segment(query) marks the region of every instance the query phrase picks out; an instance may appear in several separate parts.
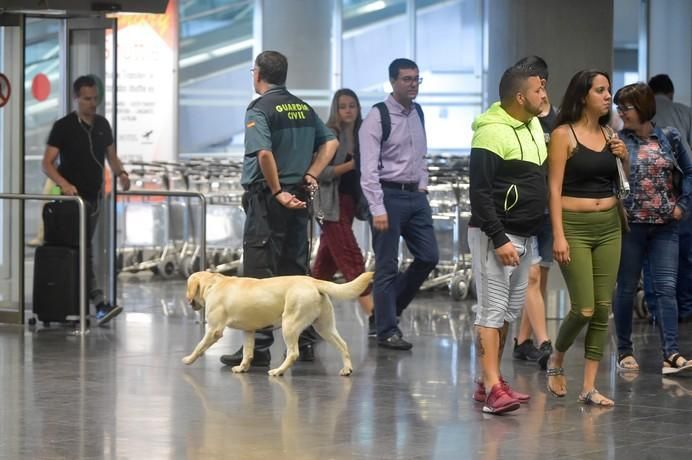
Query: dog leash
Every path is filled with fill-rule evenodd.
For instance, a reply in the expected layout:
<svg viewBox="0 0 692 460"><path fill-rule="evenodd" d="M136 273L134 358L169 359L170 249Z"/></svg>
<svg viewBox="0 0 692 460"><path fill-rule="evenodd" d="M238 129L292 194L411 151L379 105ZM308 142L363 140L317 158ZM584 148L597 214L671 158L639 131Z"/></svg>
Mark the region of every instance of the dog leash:
<svg viewBox="0 0 692 460"><path fill-rule="evenodd" d="M311 275L310 261L313 249L314 233L314 221L316 219L321 228L323 224L324 214L319 207L319 200L315 200L319 191L319 186L306 186L308 193L306 207L307 207L309 219L308 224L308 238L309 236L308 244L307 259L308 275Z"/></svg>

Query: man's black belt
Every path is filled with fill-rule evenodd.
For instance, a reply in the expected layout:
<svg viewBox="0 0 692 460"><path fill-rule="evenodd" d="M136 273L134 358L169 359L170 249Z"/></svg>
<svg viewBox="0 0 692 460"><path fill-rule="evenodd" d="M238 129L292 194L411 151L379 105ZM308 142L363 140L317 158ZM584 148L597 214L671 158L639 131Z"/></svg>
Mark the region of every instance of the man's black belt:
<svg viewBox="0 0 692 460"><path fill-rule="evenodd" d="M419 187L418 183L403 183L384 181L380 181L380 183L383 188L394 189L402 191L406 191L413 192L418 191Z"/></svg>

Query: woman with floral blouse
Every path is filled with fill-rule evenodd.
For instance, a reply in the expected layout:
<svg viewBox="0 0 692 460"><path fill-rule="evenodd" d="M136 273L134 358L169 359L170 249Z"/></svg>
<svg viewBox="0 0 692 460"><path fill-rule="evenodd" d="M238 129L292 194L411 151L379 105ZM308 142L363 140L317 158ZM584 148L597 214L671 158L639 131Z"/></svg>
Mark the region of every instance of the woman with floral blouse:
<svg viewBox="0 0 692 460"><path fill-rule="evenodd" d="M633 354L632 329L633 295L640 276L644 259L648 260L655 301L650 307L658 320L662 349L662 373L668 375L692 370L692 361L687 361L680 353L677 342L678 332L678 319L676 293L678 262L678 231L679 221L687 216L690 210L692 193L692 162L689 151L681 139L680 133L674 128L655 126L651 120L656 112L655 98L650 88L643 82L622 87L616 94L614 100L624 124L620 136L627 146L630 166L629 177L631 192L624 202L628 217L630 231L623 236L614 312L618 346L618 369L637 372L639 366Z"/></svg>

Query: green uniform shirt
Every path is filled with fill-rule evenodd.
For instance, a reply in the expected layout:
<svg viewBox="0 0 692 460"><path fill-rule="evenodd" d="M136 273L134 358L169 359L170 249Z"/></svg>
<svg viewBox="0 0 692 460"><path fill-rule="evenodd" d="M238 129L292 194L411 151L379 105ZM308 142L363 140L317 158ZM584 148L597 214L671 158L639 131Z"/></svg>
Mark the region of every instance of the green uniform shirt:
<svg viewBox="0 0 692 460"><path fill-rule="evenodd" d="M261 150L271 151L277 164L280 184L290 185L302 182L304 176L312 161L313 153L325 142L336 137L324 124L310 106L287 91L283 85L272 88L250 104L246 112L245 125L245 153L241 183L245 187L264 178L258 163L257 153Z"/></svg>

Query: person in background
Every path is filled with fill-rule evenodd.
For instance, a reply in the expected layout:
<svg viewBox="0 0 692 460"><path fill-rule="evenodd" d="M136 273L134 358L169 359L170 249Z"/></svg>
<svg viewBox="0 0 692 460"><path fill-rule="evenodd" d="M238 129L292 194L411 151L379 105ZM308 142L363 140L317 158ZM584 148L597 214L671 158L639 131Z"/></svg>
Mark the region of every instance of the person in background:
<svg viewBox="0 0 692 460"><path fill-rule="evenodd" d="M536 361L540 369L545 370L553 348L547 332L545 316L545 303L548 275L553 262L552 247L552 231L549 214L546 208L543 218L543 222L535 237L536 246L533 250L534 258L530 267L525 306L520 323L518 333L514 340L513 358L520 360ZM549 74L547 63L540 56L528 56L518 61L514 66L526 66L535 69L545 89L545 98L542 103L541 112L537 117L543 130L546 146L549 142L551 133L555 126L557 114L549 99L547 91L547 85ZM536 339L537 347L531 338L532 333ZM543 162L545 168L548 162Z"/></svg>
<svg viewBox="0 0 692 460"><path fill-rule="evenodd" d="M332 161L318 177L319 189L315 199L315 212L322 216L322 223L319 248L311 272L312 276L319 279L331 280L337 271L341 272L347 282L356 278L365 271L364 258L352 229L353 224L358 208L358 201L361 196L360 186L355 165L356 149L358 149L358 130L362 122L361 109L358 97L352 90L343 88L335 92L332 100L329 118L326 124L338 138L339 146ZM373 299L369 289L358 299L362 309L369 319L369 335L376 335L373 310Z"/></svg>
<svg viewBox="0 0 692 460"><path fill-rule="evenodd" d="M656 104L656 114L652 120L657 126L664 127L672 127L677 129L688 148L692 146L692 108L681 103L674 102L674 86L672 81L668 75L664 74L659 74L654 76L649 80L648 85L653 92Z"/></svg>
<svg viewBox="0 0 692 460"><path fill-rule="evenodd" d="M654 94L656 102L656 114L652 120L656 126L676 128L680 133L682 140L686 143L688 148L692 147L692 108L683 104L674 101L674 86L669 76L665 74L659 74L651 78L648 83ZM678 305L678 316L680 322L692 322L692 219L687 218L680 221L678 230L679 244L678 275L676 296ZM653 304L655 300L650 284L650 276L645 276L646 298L650 310L658 310Z"/></svg>

